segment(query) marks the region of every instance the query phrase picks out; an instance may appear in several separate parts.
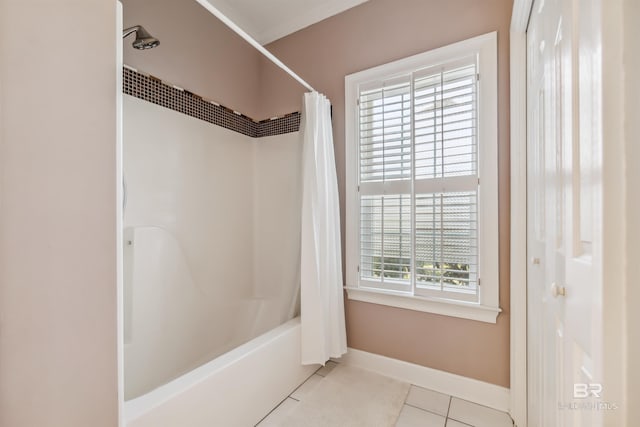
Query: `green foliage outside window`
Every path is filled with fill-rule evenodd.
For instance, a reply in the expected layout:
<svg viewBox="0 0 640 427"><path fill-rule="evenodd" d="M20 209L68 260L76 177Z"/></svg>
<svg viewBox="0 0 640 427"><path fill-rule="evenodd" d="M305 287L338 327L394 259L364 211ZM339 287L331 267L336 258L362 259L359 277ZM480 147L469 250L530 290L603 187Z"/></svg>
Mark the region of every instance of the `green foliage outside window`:
<svg viewBox="0 0 640 427"><path fill-rule="evenodd" d="M426 283L431 282L440 283L441 280L449 285L464 286L468 286L470 277L470 264L456 263L416 261L416 269L417 281ZM384 277L393 279L406 280L410 279L410 258L400 258L384 257ZM373 257L372 273L374 277L380 277L383 268L382 257Z"/></svg>

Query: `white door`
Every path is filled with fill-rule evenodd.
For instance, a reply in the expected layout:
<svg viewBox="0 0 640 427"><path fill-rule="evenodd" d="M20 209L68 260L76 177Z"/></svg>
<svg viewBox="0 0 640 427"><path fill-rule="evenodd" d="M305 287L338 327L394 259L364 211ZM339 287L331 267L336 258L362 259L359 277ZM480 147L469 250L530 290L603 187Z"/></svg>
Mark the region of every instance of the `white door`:
<svg viewBox="0 0 640 427"><path fill-rule="evenodd" d="M601 87L597 23L599 0L535 0L527 34L527 67L528 139L527 143L528 183L527 195L528 292L528 426L534 427L571 426L582 427L601 425L599 411L593 410L600 392L598 374L600 322L597 291L599 287L601 229L597 222L601 211L599 175L596 166L601 147Z"/></svg>

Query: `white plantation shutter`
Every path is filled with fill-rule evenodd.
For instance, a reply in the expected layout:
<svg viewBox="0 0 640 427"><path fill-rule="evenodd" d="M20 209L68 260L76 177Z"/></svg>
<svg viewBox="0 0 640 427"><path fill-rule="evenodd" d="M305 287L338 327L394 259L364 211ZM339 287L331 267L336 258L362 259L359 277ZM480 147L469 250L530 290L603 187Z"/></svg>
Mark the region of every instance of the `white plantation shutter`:
<svg viewBox="0 0 640 427"><path fill-rule="evenodd" d="M475 57L471 58L436 69L427 69L414 75L415 111L415 133L416 179L477 175L477 145L476 141L477 113L477 75Z"/></svg>
<svg viewBox="0 0 640 427"><path fill-rule="evenodd" d="M478 252L478 199L479 195L478 134L478 55L472 56L385 80L360 85L358 96L359 207L360 247L359 286L411 292L417 295L432 296L477 302L479 273Z"/></svg>
<svg viewBox="0 0 640 427"><path fill-rule="evenodd" d="M359 98L359 120L360 183L362 193L361 204L361 248L361 269L362 277L370 282L370 286L399 290L407 290L410 286L412 246L411 211L412 144L411 131L411 82L408 76L372 84L372 89L362 91ZM389 183L395 184L395 194L384 193Z"/></svg>
<svg viewBox="0 0 640 427"><path fill-rule="evenodd" d="M411 178L411 116L410 93L410 81L407 77L385 82L381 82L379 86L372 90L364 91L360 94L360 182L378 182Z"/></svg>

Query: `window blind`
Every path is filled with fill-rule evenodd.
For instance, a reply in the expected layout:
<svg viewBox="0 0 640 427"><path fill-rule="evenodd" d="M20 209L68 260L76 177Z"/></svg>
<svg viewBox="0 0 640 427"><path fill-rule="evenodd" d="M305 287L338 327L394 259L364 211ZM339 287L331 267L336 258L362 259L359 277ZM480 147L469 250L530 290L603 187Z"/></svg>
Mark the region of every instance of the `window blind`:
<svg viewBox="0 0 640 427"><path fill-rule="evenodd" d="M360 262L360 286L415 292L419 294L474 301L478 301L478 199L479 195L477 141L477 122L478 88L477 59L475 56L390 79L361 85L358 98L359 132Z"/></svg>

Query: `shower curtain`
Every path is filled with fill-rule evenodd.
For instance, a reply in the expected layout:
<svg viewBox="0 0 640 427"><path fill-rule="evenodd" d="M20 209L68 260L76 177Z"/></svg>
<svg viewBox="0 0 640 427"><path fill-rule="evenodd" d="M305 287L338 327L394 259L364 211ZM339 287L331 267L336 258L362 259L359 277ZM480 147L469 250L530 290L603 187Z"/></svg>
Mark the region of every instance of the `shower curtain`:
<svg viewBox="0 0 640 427"><path fill-rule="evenodd" d="M305 93L301 125L303 141L303 189L301 239L301 298L302 364L324 364L331 357L339 357L347 351L342 279L339 202L332 133L330 102L325 96L315 92Z"/></svg>

